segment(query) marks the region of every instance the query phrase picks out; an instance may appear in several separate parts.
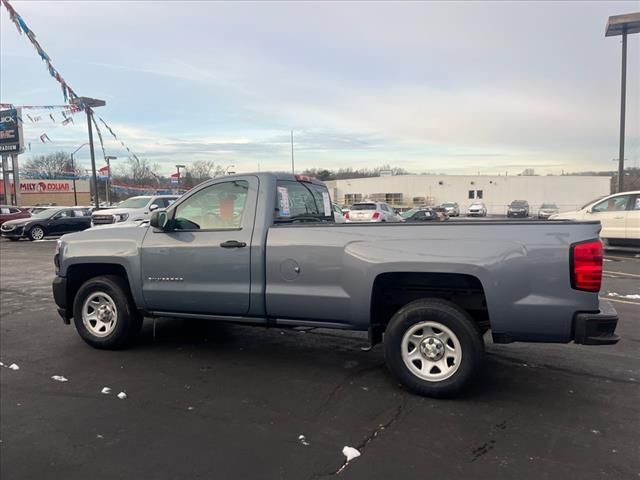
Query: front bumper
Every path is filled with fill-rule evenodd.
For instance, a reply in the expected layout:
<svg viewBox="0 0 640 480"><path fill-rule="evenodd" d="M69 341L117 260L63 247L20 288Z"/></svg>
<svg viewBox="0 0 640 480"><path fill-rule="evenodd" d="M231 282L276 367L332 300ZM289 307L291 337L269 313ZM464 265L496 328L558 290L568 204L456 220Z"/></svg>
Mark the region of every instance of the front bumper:
<svg viewBox="0 0 640 480"><path fill-rule="evenodd" d="M506 215L514 217L518 216L523 217L527 217L528 215L529 214L525 211L508 211Z"/></svg>
<svg viewBox="0 0 640 480"><path fill-rule="evenodd" d="M3 230L5 229L0 230L1 236L7 238L22 238L24 235L24 227L20 226L15 228L11 230Z"/></svg>
<svg viewBox="0 0 640 480"><path fill-rule="evenodd" d="M606 301L600 301L600 309L598 313L577 313L574 319L574 341L576 344L593 345L609 345L618 343L620 337L615 334L618 318L617 312L611 303Z"/></svg>
<svg viewBox="0 0 640 480"><path fill-rule="evenodd" d="M53 279L52 288L54 300L58 308L57 309L59 314L62 318L65 324L70 324L70 320L72 316L70 309L67 305L67 279L63 277L57 276Z"/></svg>

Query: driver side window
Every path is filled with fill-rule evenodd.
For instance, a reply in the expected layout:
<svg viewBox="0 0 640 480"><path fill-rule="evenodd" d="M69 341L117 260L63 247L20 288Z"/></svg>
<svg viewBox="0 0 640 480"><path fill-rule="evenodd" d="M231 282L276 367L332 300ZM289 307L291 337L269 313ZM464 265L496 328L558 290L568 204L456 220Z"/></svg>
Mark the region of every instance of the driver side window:
<svg viewBox="0 0 640 480"><path fill-rule="evenodd" d="M175 230L204 230L237 229L241 227L248 191L248 182L241 180L216 184L199 191L177 207L173 221Z"/></svg>
<svg viewBox="0 0 640 480"><path fill-rule="evenodd" d="M610 198L601 202L597 204L592 208L593 212L603 212L622 211L626 210L629 198L628 194L621 196Z"/></svg>

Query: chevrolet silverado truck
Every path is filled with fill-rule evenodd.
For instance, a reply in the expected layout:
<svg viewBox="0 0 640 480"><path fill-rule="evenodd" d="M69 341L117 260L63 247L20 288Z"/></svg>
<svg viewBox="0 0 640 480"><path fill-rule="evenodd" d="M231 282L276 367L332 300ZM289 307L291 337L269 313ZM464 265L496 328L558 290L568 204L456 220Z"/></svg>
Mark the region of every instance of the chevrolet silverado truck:
<svg viewBox="0 0 640 480"><path fill-rule="evenodd" d="M494 342L550 342L604 345L616 343L617 314L612 305L599 299L603 263L598 221L515 221L336 224L328 189L315 179L288 174L258 173L218 178L199 185L164 210L153 211L149 223L106 229L92 229L60 238L54 259L57 275L53 283L54 298L65 324L73 322L82 340L99 349L117 349L129 345L140 330L144 317L173 317L280 327L303 326L368 331L371 346L382 342L387 367L400 382L418 394L437 397L451 396L465 386L480 369L484 352L483 334L490 329Z"/></svg>

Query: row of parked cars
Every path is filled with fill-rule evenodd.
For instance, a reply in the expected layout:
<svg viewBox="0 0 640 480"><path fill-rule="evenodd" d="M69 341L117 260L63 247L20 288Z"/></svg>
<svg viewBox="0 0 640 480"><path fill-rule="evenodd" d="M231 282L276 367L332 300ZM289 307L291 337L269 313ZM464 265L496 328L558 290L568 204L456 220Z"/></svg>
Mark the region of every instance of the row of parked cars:
<svg viewBox="0 0 640 480"><path fill-rule="evenodd" d="M38 206L26 209L10 206L0 206L0 232L2 237L15 241L25 238L33 241L40 240L47 236L56 236L79 231L95 226L148 220L150 213L159 208L167 208L178 196L162 195L154 196L141 196L129 198L114 208L96 210L92 207L80 206L71 207L65 206Z"/></svg>
<svg viewBox="0 0 640 480"><path fill-rule="evenodd" d="M166 208L179 197L170 195L132 197L113 208L96 210L92 207L70 207L42 205L26 209L10 206L0 206L0 232L4 238L15 241L20 239L39 240L47 236L55 236L83 230L95 226L118 224L148 220L153 210ZM559 213L556 205L549 203L542 204L538 210L537 216L541 219L599 220L602 225L602 237L608 239L640 241L640 192L624 192L593 201L574 212ZM344 211L337 204L333 204L334 219L337 223L408 222L445 221L451 217L460 215L459 204L447 201L439 206L419 206L402 213L383 202L364 201L356 203ZM507 217L530 217L529 202L517 200L509 204ZM484 204L477 202L468 207L467 216L486 216L487 210Z"/></svg>

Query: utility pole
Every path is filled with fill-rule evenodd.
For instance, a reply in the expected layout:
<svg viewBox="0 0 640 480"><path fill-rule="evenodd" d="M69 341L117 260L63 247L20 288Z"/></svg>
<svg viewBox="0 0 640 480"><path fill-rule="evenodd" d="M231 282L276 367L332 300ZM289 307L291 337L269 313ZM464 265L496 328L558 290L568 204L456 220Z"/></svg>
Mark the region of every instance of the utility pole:
<svg viewBox="0 0 640 480"><path fill-rule="evenodd" d="M605 31L605 37L616 36L622 36L621 83L620 125L617 190L620 192L624 191L624 156L626 100L626 81L627 59L627 38L628 34L635 34L640 32L640 12L628 14L609 16Z"/></svg>
<svg viewBox="0 0 640 480"><path fill-rule="evenodd" d="M86 97L78 97L71 100L71 103L85 110L87 118L88 126L89 142L91 159L92 173L92 182L94 191L95 207L97 210L99 207L99 197L95 159L95 155L93 143L92 122L92 118L93 112L92 107L100 107L106 105L106 102L102 100Z"/></svg>
<svg viewBox="0 0 640 480"><path fill-rule="evenodd" d="M295 174L294 153L293 134L293 130L291 130L291 156L292 174L296 175Z"/></svg>
<svg viewBox="0 0 640 480"><path fill-rule="evenodd" d="M110 160L114 160L118 158L117 157L108 155L104 157L107 164L107 172L106 193L106 201L109 206L111 202L110 187L111 189L111 179Z"/></svg>
<svg viewBox="0 0 640 480"><path fill-rule="evenodd" d="M184 165L176 165L177 173L177 194L180 195L180 187L181 177L180 168L184 169L187 167Z"/></svg>

